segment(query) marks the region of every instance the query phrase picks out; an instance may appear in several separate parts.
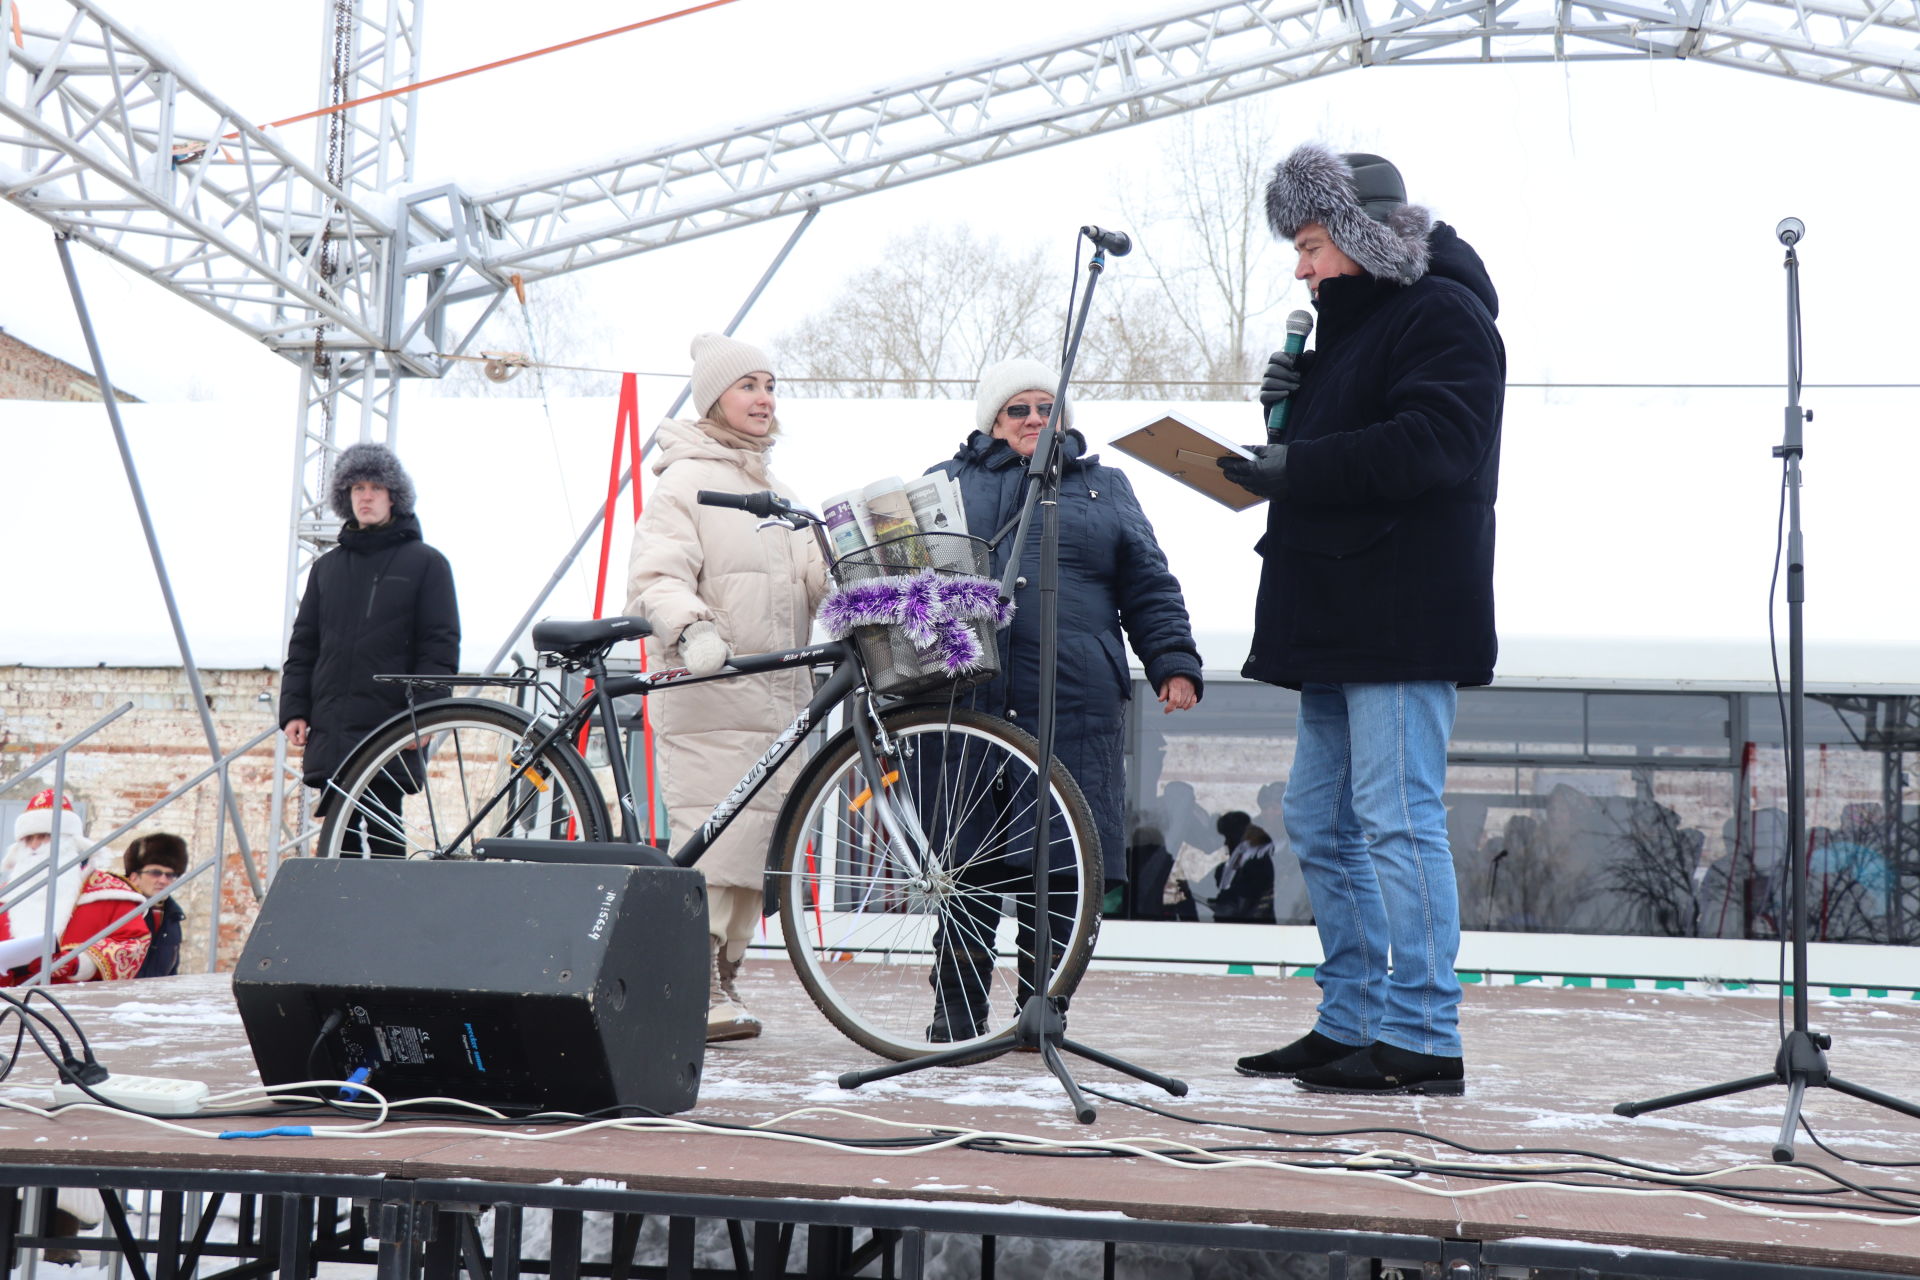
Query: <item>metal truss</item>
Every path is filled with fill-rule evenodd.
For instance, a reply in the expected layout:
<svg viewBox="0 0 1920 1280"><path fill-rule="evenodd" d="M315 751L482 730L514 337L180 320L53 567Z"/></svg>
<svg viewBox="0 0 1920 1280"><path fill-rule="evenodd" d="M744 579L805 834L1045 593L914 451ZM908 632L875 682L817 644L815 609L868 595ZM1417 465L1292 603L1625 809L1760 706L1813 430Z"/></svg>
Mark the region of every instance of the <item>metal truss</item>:
<svg viewBox="0 0 1920 1280"><path fill-rule="evenodd" d="M539 179L475 198L482 215L510 244L491 253L489 263L534 279L761 220L1353 68L1389 65L1669 57L1719 63L1911 102L1920 101L1920 9L1910 0L1669 0L1665 3L1517 3L1513 0L1325 0L1238 0L1072 42L1041 47L552 178Z"/></svg>
<svg viewBox="0 0 1920 1280"><path fill-rule="evenodd" d="M32 32L23 49L0 41L0 194L223 316L295 359L320 325L335 326L329 345L384 352L404 375L438 376L445 368L428 336L448 302L495 297L513 272L534 279L1360 66L1668 57L1712 62L1909 102L1920 101L1920 8L1911 0L1656 0L1644 4L1534 0L1233 0L1018 53L475 197L451 188L409 199L395 212L372 200L411 172L414 102L404 94L349 112L347 167L331 176L324 158L306 165L102 13L95 0L65 0L74 13L64 29ZM418 66L419 0L355 0L349 99L409 82ZM342 249L333 276L320 271L321 246L329 240ZM0 0L2 29L13 0Z"/></svg>

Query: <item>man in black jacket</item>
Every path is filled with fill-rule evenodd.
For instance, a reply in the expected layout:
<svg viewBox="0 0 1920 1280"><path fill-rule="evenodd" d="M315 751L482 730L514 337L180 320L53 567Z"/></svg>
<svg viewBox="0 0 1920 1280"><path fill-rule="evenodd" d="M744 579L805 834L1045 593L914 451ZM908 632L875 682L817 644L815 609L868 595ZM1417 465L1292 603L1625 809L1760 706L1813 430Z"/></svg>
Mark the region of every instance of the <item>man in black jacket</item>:
<svg viewBox="0 0 1920 1280"><path fill-rule="evenodd" d="M1498 297L1477 255L1453 230L1407 202L1397 170L1376 155L1342 156L1307 143L1277 166L1266 197L1273 233L1293 242L1319 312L1316 352L1272 358L1262 392L1263 407L1291 400L1283 438L1221 463L1230 479L1271 500L1248 676L1301 690L1298 746L1285 800L1286 829L1306 880L1326 960L1315 970L1322 996L1316 1027L1295 1043L1238 1061L1243 1074L1294 1078L1304 1089L1335 1092L1461 1094L1465 1083L1458 1024L1458 900L1442 798L1457 686L1490 683L1496 652L1492 590L1494 521L1506 354L1494 323Z"/></svg>
<svg viewBox="0 0 1920 1280"><path fill-rule="evenodd" d="M362 442L344 450L336 463L329 489L330 505L344 522L338 546L313 564L293 627L283 677L280 718L291 745L303 749L303 774L306 785L323 788L365 734L408 705L408 686L372 679L381 674L450 675L458 669L460 626L452 573L444 556L421 540L413 483L394 454L382 445ZM404 780L392 778L378 781L356 824L368 829L342 846L380 856L405 856L404 840L398 839ZM445 685L414 689L415 702L449 696ZM367 821L363 811L383 807L395 816L394 822ZM325 813L334 795L324 789L315 813Z"/></svg>

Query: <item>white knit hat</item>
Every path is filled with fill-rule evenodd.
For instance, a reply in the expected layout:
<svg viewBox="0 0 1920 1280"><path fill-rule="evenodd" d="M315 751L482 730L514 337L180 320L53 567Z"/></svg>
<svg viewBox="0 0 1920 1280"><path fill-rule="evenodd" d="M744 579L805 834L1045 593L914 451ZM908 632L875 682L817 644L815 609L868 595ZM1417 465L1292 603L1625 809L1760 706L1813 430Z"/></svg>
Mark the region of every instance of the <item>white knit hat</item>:
<svg viewBox="0 0 1920 1280"><path fill-rule="evenodd" d="M700 416L705 416L728 388L739 379L753 372L773 373L773 362L767 354L758 348L717 333L701 333L692 339L690 353L694 361L691 379L694 408Z"/></svg>
<svg viewBox="0 0 1920 1280"><path fill-rule="evenodd" d="M978 430L991 434L996 417L1009 400L1025 391L1043 391L1050 395L1058 389L1059 373L1040 361L1029 358L1017 358L992 365L981 374L976 393L976 419ZM1063 397L1056 409L1057 425L1064 429L1072 426L1072 405Z"/></svg>

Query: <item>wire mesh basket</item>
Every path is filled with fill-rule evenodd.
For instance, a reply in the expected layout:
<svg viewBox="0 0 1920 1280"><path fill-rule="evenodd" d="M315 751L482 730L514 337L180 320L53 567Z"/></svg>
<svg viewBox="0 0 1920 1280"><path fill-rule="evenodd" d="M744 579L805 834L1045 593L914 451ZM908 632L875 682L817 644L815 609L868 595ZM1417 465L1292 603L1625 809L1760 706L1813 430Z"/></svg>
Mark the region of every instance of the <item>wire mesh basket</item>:
<svg viewBox="0 0 1920 1280"><path fill-rule="evenodd" d="M947 622L948 634L930 645L918 642L905 625L893 622L853 626L852 633L875 693L896 698L967 689L994 679L1000 670L995 621L983 616ZM930 533L893 537L836 559L831 566L835 583L843 592L892 588L905 592L908 580L931 577L936 595L949 595L958 584L973 587L990 582L991 554L988 542L966 534ZM960 670L953 669L953 643L961 640L950 628L963 628L973 637L969 651L977 650Z"/></svg>

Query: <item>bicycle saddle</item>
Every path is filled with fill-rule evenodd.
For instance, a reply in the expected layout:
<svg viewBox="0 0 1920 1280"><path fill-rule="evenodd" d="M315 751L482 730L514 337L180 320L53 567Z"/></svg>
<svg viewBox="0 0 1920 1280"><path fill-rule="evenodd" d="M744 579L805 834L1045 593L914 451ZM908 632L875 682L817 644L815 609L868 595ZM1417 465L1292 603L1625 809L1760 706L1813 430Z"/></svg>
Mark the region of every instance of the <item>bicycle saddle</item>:
<svg viewBox="0 0 1920 1280"><path fill-rule="evenodd" d="M613 616L599 619L575 620L546 619L536 623L531 632L532 642L537 651L555 653L569 657L581 656L597 650L604 651L618 641L643 637L652 634L651 624L641 616Z"/></svg>

